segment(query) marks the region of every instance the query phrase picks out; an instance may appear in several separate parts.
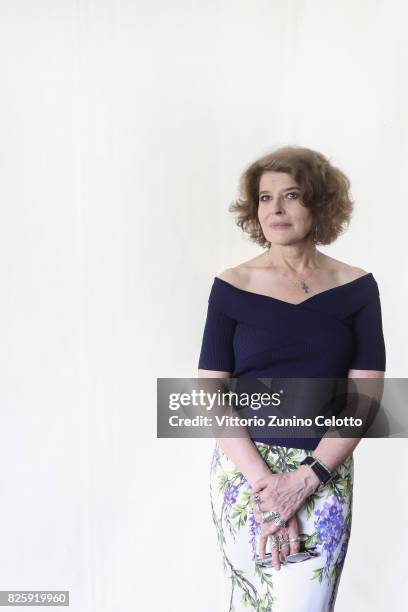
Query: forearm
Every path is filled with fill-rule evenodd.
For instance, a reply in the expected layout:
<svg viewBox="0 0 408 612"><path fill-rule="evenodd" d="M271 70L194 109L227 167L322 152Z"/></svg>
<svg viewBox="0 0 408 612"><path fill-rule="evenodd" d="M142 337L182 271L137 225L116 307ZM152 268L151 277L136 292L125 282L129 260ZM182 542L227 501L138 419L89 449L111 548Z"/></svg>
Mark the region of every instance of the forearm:
<svg viewBox="0 0 408 612"><path fill-rule="evenodd" d="M361 438L351 438L336 439L327 437L323 437L317 447L313 452L313 456L322 461L323 464L332 472L350 455L361 440ZM307 496L311 495L317 490L321 483L317 476L314 472L310 465L300 465L296 471L303 479L305 491Z"/></svg>
<svg viewBox="0 0 408 612"><path fill-rule="evenodd" d="M313 454L316 458L321 460L326 467L331 471L335 470L354 450L362 438L341 438L323 437L314 451Z"/></svg>
<svg viewBox="0 0 408 612"><path fill-rule="evenodd" d="M221 450L243 475L252 487L253 483L257 480L270 474L271 470L259 452L256 446L250 437L247 429L243 426L238 426L233 429L238 437L224 437L223 434L228 429L214 424L212 428L214 438L216 439ZM198 376L200 385L207 393L216 392L220 389L220 383L219 379L224 379L228 378L227 373L223 373L212 371L198 370ZM212 417L215 422L215 415L222 416L237 417L238 415L232 404L228 406L214 406L212 410Z"/></svg>
<svg viewBox="0 0 408 612"><path fill-rule="evenodd" d="M252 487L255 481L270 474L271 470L262 457L253 442L244 428L239 428L241 437L237 438L223 437L215 436L221 449L236 467L245 477ZM322 461L330 471L334 470L350 455L361 440L361 438L343 438L323 437L313 453L314 456ZM321 483L310 466L300 466L298 470L302 475L304 487L308 495L312 494Z"/></svg>
<svg viewBox="0 0 408 612"><path fill-rule="evenodd" d="M219 445L223 452L243 475L252 487L255 481L270 474L271 470L257 449L255 444L249 437L231 438L216 438Z"/></svg>
<svg viewBox="0 0 408 612"><path fill-rule="evenodd" d="M313 452L313 456L321 460L324 465L332 472L344 461L346 457L350 455L361 439L351 438L353 439L336 439L323 437L317 447ZM321 484L320 480L310 465L302 464L295 470L297 486L297 492L305 499L316 492Z"/></svg>
<svg viewBox="0 0 408 612"><path fill-rule="evenodd" d="M360 431L361 435L352 438L324 436L319 443L313 453L315 457L321 460L331 471L336 469L354 450L361 440L364 433L364 424L370 420L373 411L376 411L382 398L384 382L383 377L383 372L369 371L349 371L350 394L350 402L352 405L352 412L349 411L349 407L347 402L344 411L344 415L360 416L363 422L363 426ZM357 406L351 402L353 396L358 398L358 402Z"/></svg>

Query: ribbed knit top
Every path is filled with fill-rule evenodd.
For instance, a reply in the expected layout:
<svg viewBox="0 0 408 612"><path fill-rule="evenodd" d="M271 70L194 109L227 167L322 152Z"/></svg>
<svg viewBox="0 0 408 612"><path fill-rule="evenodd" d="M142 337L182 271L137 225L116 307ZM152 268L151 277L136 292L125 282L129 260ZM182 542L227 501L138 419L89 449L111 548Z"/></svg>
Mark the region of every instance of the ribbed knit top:
<svg viewBox="0 0 408 612"><path fill-rule="evenodd" d="M198 365L199 369L228 372L234 378L314 377L319 378L346 378L350 369L385 371L386 359L382 322L380 296L376 280L371 272L337 287L322 291L296 304L261 294L241 289L218 277L214 277L208 301L208 307ZM297 448L315 448L319 440L314 439L278 440L268 439L268 443L292 446L295 441Z"/></svg>

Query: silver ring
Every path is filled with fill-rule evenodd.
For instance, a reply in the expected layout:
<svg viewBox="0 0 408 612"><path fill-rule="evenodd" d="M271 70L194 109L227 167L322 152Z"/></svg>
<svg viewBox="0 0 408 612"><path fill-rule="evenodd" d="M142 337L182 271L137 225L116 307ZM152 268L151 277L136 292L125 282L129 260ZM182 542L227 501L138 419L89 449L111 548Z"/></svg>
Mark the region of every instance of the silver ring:
<svg viewBox="0 0 408 612"><path fill-rule="evenodd" d="M279 547L279 539L273 534L272 533L269 537L271 541L271 549L278 549Z"/></svg>
<svg viewBox="0 0 408 612"><path fill-rule="evenodd" d="M286 527L286 523L280 516L278 512L277 515L274 519L273 519L275 523L278 527L282 528Z"/></svg>
<svg viewBox="0 0 408 612"><path fill-rule="evenodd" d="M299 537L294 537L296 538L291 538L290 537L289 542L297 542L299 543L303 540Z"/></svg>
<svg viewBox="0 0 408 612"><path fill-rule="evenodd" d="M279 536L278 536L280 541L285 541L289 542L289 538L288 535L281 535Z"/></svg>
<svg viewBox="0 0 408 612"><path fill-rule="evenodd" d="M260 508L261 504L260 494L258 493L257 492L254 496L254 502L256 506L258 512L262 512L261 507Z"/></svg>
<svg viewBox="0 0 408 612"><path fill-rule="evenodd" d="M272 510L268 510L270 511L266 511L262 512L261 523L270 522L277 518L279 515L280 514Z"/></svg>

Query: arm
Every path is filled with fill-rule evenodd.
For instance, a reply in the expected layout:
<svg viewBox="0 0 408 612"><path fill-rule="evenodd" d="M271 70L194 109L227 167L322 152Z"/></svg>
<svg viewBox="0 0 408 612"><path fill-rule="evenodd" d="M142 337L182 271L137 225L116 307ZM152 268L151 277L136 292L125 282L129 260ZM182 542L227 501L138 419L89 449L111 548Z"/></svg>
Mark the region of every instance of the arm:
<svg viewBox="0 0 408 612"><path fill-rule="evenodd" d="M324 436L316 448L313 452L314 456L322 461L325 466L331 471L335 470L354 450L360 442L362 438L342 438L338 439L328 436ZM374 370L354 370L349 370L348 378L354 378L371 379L375 378L380 379L384 379L384 371ZM376 387L373 385L370 389L373 398L377 401L381 400L382 386ZM304 465L298 468L306 474L314 471L309 465ZM317 488L320 484L317 476L316 479Z"/></svg>
<svg viewBox="0 0 408 612"><path fill-rule="evenodd" d="M233 341L237 321L227 313L223 303L219 302L214 286L210 294L198 365L198 379L229 379L234 369L234 358ZM219 436L220 429L217 430L218 435L214 434L221 449L234 464L252 486L255 481L269 474L270 470L250 438L245 427L240 427L238 432L240 437L236 438ZM216 391L216 381L213 386L209 380L205 382L206 391L212 388Z"/></svg>
<svg viewBox="0 0 408 612"><path fill-rule="evenodd" d="M308 497L315 492L320 485L320 480L309 465L302 465L292 472L275 475L271 474L253 484L253 493L252 497L254 500L254 494L262 492L262 510L278 510L283 518L287 520L292 517L305 502ZM338 439L325 435L321 440L312 454L319 459L333 472L353 451L362 438L342 438ZM384 371L368 370L350 370L347 378L357 378L366 379L371 378L384 379ZM263 524L263 532L268 535L275 533L278 529L273 523ZM372 396L377 402L380 398L381 392L378 385L371 388ZM259 512L255 512L258 521L261 517Z"/></svg>
<svg viewBox="0 0 408 612"><path fill-rule="evenodd" d="M354 323L354 331L356 347L352 362L348 374L348 378L357 379L384 379L386 360L385 346L383 334L381 305L379 291L376 296L357 312ZM336 439L323 437L313 454L325 464L331 471L343 462L345 458L353 452L362 438L352 438ZM372 382L366 383L362 380L356 384L359 394L361 391L361 397L372 397L377 403L381 400L383 389L383 381L379 380L377 385Z"/></svg>
<svg viewBox="0 0 408 612"><path fill-rule="evenodd" d="M236 438L226 437L216 437L218 444L224 453L244 476L251 486L259 479L267 476L271 473L269 467L259 453L255 445L249 436L245 427L238 428L242 437ZM198 369L198 378L230 378L230 373L227 372Z"/></svg>
<svg viewBox="0 0 408 612"><path fill-rule="evenodd" d="M378 291L376 296L366 304L356 313L354 324L355 350L348 373L348 379L353 379L363 403L365 399L372 400L378 404L382 397L386 358L382 325L381 306ZM282 481L278 487L270 479L259 480L253 488L254 493L266 487L269 489L269 505L273 508L273 503L288 514L293 515L311 492L313 493L320 485L319 479L314 475L314 487L311 480L313 471L309 465L302 465L291 474L287 484ZM333 438L329 434L322 438L313 453L316 458L321 460L333 472L353 451L360 441L362 437L350 438ZM366 379L377 379L377 384L372 380L366 382ZM361 405L362 410L365 411L365 406ZM308 494L308 479L310 486ZM279 501L285 498L285 503ZM293 491L288 490L292 487Z"/></svg>

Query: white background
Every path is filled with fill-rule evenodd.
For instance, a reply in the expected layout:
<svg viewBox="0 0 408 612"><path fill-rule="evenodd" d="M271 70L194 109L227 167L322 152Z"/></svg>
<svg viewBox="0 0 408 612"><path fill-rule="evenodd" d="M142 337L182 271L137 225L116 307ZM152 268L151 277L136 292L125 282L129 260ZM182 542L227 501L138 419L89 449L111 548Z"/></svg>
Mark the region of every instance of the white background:
<svg viewBox="0 0 408 612"><path fill-rule="evenodd" d="M262 251L241 234L227 208L237 192L239 174L250 161L283 144L299 144L320 150L349 175L356 205L350 230L322 252L372 272L380 287L387 354L387 377L406 377L407 231L408 99L406 26L408 11L403 1L244 1L0 0L0 215L1 332L0 353L0 529L0 589L70 589L72 611L228 612L216 603L224 579L207 497L211 440L156 440L156 377L195 377L209 291L214 275ZM405 515L407 440L364 440L355 452L356 470L352 536L335 612L404 611L408 594L404 553L407 543Z"/></svg>

